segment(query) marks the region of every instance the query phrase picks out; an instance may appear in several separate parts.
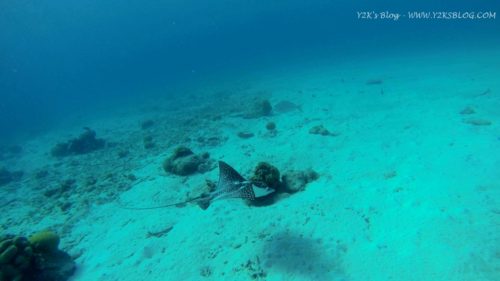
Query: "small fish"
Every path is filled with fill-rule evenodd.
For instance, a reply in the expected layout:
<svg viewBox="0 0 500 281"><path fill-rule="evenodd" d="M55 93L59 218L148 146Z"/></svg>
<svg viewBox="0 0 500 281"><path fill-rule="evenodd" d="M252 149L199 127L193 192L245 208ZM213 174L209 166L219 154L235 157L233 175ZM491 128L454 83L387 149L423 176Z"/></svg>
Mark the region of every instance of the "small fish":
<svg viewBox="0 0 500 281"><path fill-rule="evenodd" d="M260 182L246 180L233 168L223 161L219 161L219 180L215 190L213 192L206 194L181 202L158 206L148 207L131 207L125 206L119 202L119 203L122 208L134 210L143 210L163 208L174 206L182 206L188 203L198 203L202 209L207 209L212 202L223 199L240 198L250 200L254 200L258 198L263 197L275 192L275 190Z"/></svg>
<svg viewBox="0 0 500 281"><path fill-rule="evenodd" d="M297 110L298 111L302 112L302 106L300 105L298 105L289 101L284 100L279 102L273 106L273 110L279 113L285 113Z"/></svg>

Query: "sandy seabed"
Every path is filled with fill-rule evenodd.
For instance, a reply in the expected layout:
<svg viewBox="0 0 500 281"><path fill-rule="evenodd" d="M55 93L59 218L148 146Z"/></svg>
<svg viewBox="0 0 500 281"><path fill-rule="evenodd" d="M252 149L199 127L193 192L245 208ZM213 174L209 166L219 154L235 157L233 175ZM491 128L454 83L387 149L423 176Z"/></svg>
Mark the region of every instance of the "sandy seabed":
<svg viewBox="0 0 500 281"><path fill-rule="evenodd" d="M118 108L100 117L81 116L68 123L68 127L52 131L27 142L20 158L6 160L7 166L25 171L24 179L0 188L0 194L10 203L0 208L3 214L0 220L6 232L27 234L44 229L51 229L62 235L61 247L76 258L78 269L72 280L270 280L500 280L500 72L500 54L496 51L472 58L448 55L378 60L269 71L229 85L202 87L176 100L147 101L136 108ZM216 201L206 211L195 205L143 211L123 210L117 203L117 199L136 206L149 206L180 201L200 191L206 179L217 180L217 169L187 177L168 175L161 164L177 145L186 145L197 153L208 152L212 159L226 161L247 178L259 161L270 162L282 171L313 169L319 173L319 179L307 185L306 189L264 207L252 207L237 199ZM82 126L89 126L110 144L106 149L85 155L56 159L48 153L55 143L79 134ZM268 99L274 105L284 99L302 107L260 118L243 119L238 114L255 96ZM331 136L310 134L309 129L321 125L335 134ZM47 191L58 187L69 183L69 190L57 196L47 196ZM276 122L277 134L270 134L265 126L269 121ZM155 147L144 149L144 136L151 136ZM241 131L254 133L253 137L244 139L237 136ZM151 128L140 129L144 120L153 120ZM41 171L47 171L47 177L35 176Z"/></svg>

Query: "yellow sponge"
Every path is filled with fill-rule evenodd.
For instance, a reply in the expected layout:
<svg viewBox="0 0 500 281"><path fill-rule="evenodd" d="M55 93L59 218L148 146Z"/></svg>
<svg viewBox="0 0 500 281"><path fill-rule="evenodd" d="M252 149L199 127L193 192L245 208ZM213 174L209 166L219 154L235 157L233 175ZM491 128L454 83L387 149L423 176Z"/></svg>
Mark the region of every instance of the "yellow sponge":
<svg viewBox="0 0 500 281"><path fill-rule="evenodd" d="M59 236L55 233L51 231L42 231L32 235L28 240L32 245L34 249L40 252L53 252L59 249L58 248L58 247L60 240Z"/></svg>

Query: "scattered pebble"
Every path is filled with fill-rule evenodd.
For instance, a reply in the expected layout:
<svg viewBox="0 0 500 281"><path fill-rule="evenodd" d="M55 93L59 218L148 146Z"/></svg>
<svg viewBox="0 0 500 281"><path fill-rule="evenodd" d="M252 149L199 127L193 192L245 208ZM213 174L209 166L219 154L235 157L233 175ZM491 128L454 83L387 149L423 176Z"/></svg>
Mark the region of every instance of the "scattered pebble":
<svg viewBox="0 0 500 281"><path fill-rule="evenodd" d="M340 135L337 133L333 133L331 132L322 125L320 125L312 127L309 131L310 134L313 134L325 136L336 136Z"/></svg>
<svg viewBox="0 0 500 281"><path fill-rule="evenodd" d="M129 174L125 177L129 180L132 181L136 181L137 179L137 177L133 174Z"/></svg>
<svg viewBox="0 0 500 281"><path fill-rule="evenodd" d="M476 126L488 126L492 124L491 121L483 119L466 119L462 122Z"/></svg>
<svg viewBox="0 0 500 281"><path fill-rule="evenodd" d="M368 85L378 85L383 84L383 80L381 79L369 79L371 80L367 80L365 84Z"/></svg>
<svg viewBox="0 0 500 281"><path fill-rule="evenodd" d="M155 237L159 238L169 233L173 228L173 226L169 226L165 228L157 231L148 231L146 235L146 238Z"/></svg>
<svg viewBox="0 0 500 281"><path fill-rule="evenodd" d="M208 146L213 147L222 145L223 143L227 141L228 138L226 137L218 137L220 136L205 137L201 136L196 139L196 140L200 145L204 146Z"/></svg>
<svg viewBox="0 0 500 281"><path fill-rule="evenodd" d="M243 139L246 139L254 137L254 134L250 132L240 132L236 135L239 135L237 136Z"/></svg>
<svg viewBox="0 0 500 281"><path fill-rule="evenodd" d="M276 124L273 122L268 122L266 125L266 129L270 131L276 130Z"/></svg>

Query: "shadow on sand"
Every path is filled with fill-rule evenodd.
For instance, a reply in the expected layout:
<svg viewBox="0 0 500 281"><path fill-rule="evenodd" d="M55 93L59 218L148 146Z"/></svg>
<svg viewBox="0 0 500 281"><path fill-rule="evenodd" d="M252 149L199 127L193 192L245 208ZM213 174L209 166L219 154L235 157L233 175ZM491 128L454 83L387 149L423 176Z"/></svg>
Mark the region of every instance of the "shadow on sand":
<svg viewBox="0 0 500 281"><path fill-rule="evenodd" d="M273 236L271 240L265 243L263 250L263 264L266 269L281 271L288 278L324 281L329 280L347 280L341 268L341 250L337 249L333 250L324 250L322 241L315 240L296 234L283 232Z"/></svg>

